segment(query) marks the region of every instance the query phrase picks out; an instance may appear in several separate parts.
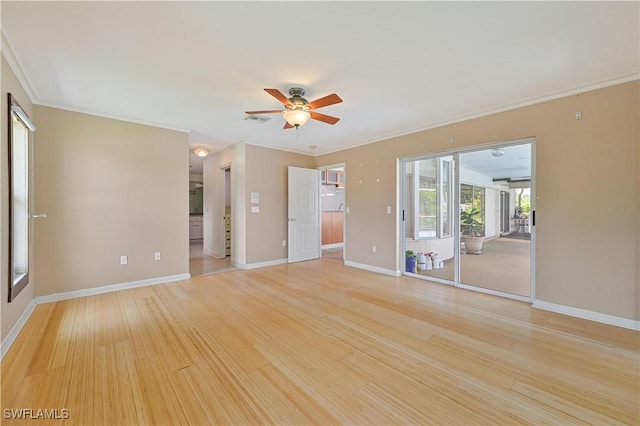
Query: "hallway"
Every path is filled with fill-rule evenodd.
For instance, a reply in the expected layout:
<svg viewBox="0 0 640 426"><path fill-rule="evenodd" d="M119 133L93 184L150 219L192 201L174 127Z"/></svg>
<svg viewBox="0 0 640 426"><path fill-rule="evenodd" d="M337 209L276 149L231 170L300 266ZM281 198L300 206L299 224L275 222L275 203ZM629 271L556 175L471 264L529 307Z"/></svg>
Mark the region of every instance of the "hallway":
<svg viewBox="0 0 640 426"><path fill-rule="evenodd" d="M190 243L190 253L189 255L190 271L192 277L207 275L223 272L238 270L239 269L231 264L231 258L230 256L220 259L207 255L203 253L203 245L202 241Z"/></svg>

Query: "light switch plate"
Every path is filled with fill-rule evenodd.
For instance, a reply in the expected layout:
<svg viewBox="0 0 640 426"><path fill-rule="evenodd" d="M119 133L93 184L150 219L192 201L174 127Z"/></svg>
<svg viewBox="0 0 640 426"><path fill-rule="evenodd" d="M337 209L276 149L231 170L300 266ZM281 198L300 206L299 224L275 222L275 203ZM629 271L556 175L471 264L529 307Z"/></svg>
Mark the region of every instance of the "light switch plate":
<svg viewBox="0 0 640 426"><path fill-rule="evenodd" d="M251 212L254 213L259 213L260 211L260 207L258 206L252 206L251 208Z"/></svg>

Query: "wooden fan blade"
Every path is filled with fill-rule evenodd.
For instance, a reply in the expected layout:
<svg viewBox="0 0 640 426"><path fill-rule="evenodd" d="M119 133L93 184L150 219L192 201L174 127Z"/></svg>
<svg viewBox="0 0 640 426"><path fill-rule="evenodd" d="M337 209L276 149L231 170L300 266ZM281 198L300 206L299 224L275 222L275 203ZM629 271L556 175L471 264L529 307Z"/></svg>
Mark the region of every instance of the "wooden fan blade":
<svg viewBox="0 0 640 426"><path fill-rule="evenodd" d="M294 126L293 126L287 122L285 120L285 124L283 128L284 129L294 128Z"/></svg>
<svg viewBox="0 0 640 426"><path fill-rule="evenodd" d="M265 110L263 111L246 111L245 113L249 115L272 114L273 113L280 113L283 111L281 110Z"/></svg>
<svg viewBox="0 0 640 426"><path fill-rule="evenodd" d="M308 105L310 109L316 109L334 104L341 103L342 100L336 93L329 95L311 102Z"/></svg>
<svg viewBox="0 0 640 426"><path fill-rule="evenodd" d="M277 89L273 89L265 88L264 90L268 93L274 97L284 105L287 105L291 103L287 97L281 92Z"/></svg>
<svg viewBox="0 0 640 426"><path fill-rule="evenodd" d="M324 122L328 124L334 125L335 124L340 120L339 118L322 114L312 111L310 112L311 116L310 118Z"/></svg>

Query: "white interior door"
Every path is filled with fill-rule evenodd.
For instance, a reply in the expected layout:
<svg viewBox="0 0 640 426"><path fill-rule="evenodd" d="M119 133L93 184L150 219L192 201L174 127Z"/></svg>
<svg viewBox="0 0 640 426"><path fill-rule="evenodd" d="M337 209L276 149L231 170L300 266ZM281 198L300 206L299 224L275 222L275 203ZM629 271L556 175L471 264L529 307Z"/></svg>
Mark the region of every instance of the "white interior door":
<svg viewBox="0 0 640 426"><path fill-rule="evenodd" d="M320 217L319 174L318 170L293 167L288 167L288 263L320 258Z"/></svg>

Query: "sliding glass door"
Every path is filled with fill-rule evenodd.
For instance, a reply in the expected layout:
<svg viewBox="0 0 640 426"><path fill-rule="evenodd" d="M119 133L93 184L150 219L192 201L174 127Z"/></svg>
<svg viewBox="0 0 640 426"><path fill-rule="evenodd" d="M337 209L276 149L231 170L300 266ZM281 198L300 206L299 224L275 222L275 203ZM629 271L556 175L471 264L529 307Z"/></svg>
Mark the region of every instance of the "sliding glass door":
<svg viewBox="0 0 640 426"><path fill-rule="evenodd" d="M448 153L403 160L401 170L403 220L402 227L403 273L416 277L521 299L531 299L532 241L534 199L532 180L533 141L528 140L484 149Z"/></svg>
<svg viewBox="0 0 640 426"><path fill-rule="evenodd" d="M403 172L404 200L405 268L405 272L443 280L453 281L455 277L455 263L453 262L455 249L454 216L454 195L453 155L430 157L404 162Z"/></svg>

